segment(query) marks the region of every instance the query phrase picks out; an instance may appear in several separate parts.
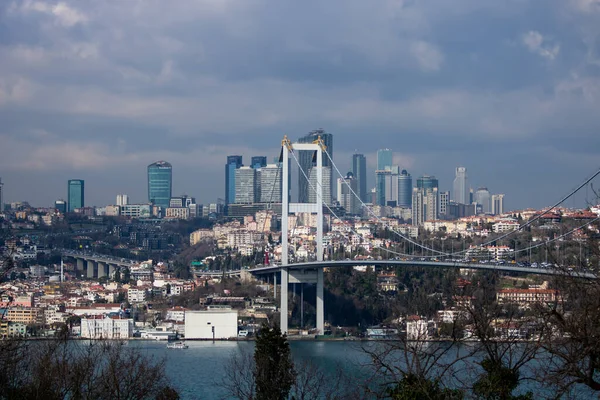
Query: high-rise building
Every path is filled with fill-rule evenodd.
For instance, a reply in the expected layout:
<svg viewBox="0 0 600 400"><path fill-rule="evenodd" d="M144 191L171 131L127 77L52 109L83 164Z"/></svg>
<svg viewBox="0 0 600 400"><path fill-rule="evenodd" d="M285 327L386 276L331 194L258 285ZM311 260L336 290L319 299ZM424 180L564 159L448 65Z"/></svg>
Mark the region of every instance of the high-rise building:
<svg viewBox="0 0 600 400"><path fill-rule="evenodd" d="M251 159L251 164L250 166L255 169L261 168L266 166L267 164L267 157L265 156L253 156Z"/></svg>
<svg viewBox="0 0 600 400"><path fill-rule="evenodd" d="M439 206L438 180L433 176L429 176L425 175L417 179L417 187L413 188L412 205L412 224L416 226L423 225L425 221L429 221L438 219L440 213Z"/></svg>
<svg viewBox="0 0 600 400"><path fill-rule="evenodd" d="M282 169L276 164L268 164L260 169L259 177L260 181L260 203L281 203L282 199Z"/></svg>
<svg viewBox="0 0 600 400"><path fill-rule="evenodd" d="M392 164L393 160L393 155L392 150L388 149L379 149L377 152L377 159L376 180L377 200L377 204L382 206L386 205L386 180L389 180L389 178L385 178L391 173Z"/></svg>
<svg viewBox="0 0 600 400"><path fill-rule="evenodd" d="M322 200L323 204L332 205L331 184L331 168L327 167L322 169ZM310 178L308 203L317 203L317 195L316 190L318 190L317 179L317 168L311 168L310 173L309 180Z"/></svg>
<svg viewBox="0 0 600 400"><path fill-rule="evenodd" d="M410 174L406 170L402 170L400 175L398 177L398 206L412 208L412 178Z"/></svg>
<svg viewBox="0 0 600 400"><path fill-rule="evenodd" d="M4 203L3 188L3 184L0 177L0 212L3 212L4 210Z"/></svg>
<svg viewBox="0 0 600 400"><path fill-rule="evenodd" d="M147 166L148 178L148 199L150 203L163 208L168 208L172 194L172 165L165 161L158 161Z"/></svg>
<svg viewBox="0 0 600 400"><path fill-rule="evenodd" d="M485 187L479 187L475 193L474 200L474 202L481 206L481 209L482 213L490 213L491 211L490 202L490 198L491 198L489 190Z"/></svg>
<svg viewBox="0 0 600 400"><path fill-rule="evenodd" d="M491 196L491 213L495 215L503 214L504 213L504 209L503 202L504 194L495 194Z"/></svg>
<svg viewBox="0 0 600 400"><path fill-rule="evenodd" d="M231 155L227 157L227 162L225 168L225 204L235 203L236 190L235 175L235 171L242 166L242 156L238 155Z"/></svg>
<svg viewBox="0 0 600 400"><path fill-rule="evenodd" d="M386 206L386 184L387 176L391 174L391 169L385 170L376 170L376 200L377 198L376 204L382 206Z"/></svg>
<svg viewBox="0 0 600 400"><path fill-rule="evenodd" d="M247 166L243 166L235 170L235 198L234 202L237 204L249 204L257 202L257 197L260 198L260 193L258 193L258 188L256 176L257 176L257 170Z"/></svg>
<svg viewBox="0 0 600 400"><path fill-rule="evenodd" d="M368 202L367 193L367 186L366 163L366 157L362 154L353 154L352 163L352 170L353 178L356 183L357 189L356 193L360 198L364 202Z"/></svg>
<svg viewBox="0 0 600 400"><path fill-rule="evenodd" d="M357 199L352 192L353 191L357 194L357 182L354 178L352 172L348 172L345 178L337 178L337 198L341 206L345 209L347 214L359 214L360 210L360 203Z"/></svg>
<svg viewBox="0 0 600 400"><path fill-rule="evenodd" d="M118 194L116 198L116 204L117 206L121 206L128 205L129 203L129 198L127 194Z"/></svg>
<svg viewBox="0 0 600 400"><path fill-rule="evenodd" d="M398 181L399 173L399 166L392 166L389 171L389 173L384 175L385 177L385 205L393 207L397 206L398 204L399 186L398 188L399 179Z"/></svg>
<svg viewBox="0 0 600 400"><path fill-rule="evenodd" d="M393 154L392 150L385 148L387 149L379 149L377 152L377 170L385 170L392 167L393 161Z"/></svg>
<svg viewBox="0 0 600 400"><path fill-rule="evenodd" d="M308 151L301 151L297 153L298 155L299 168L305 173L299 172L298 183L299 192L298 193L298 199L299 203L305 203L309 202L309 196L311 191L306 177L310 177L312 168L317 163L313 161L313 154ZM333 149L333 135L324 131L323 129L317 129L298 139L298 143L312 143L320 137L323 141L326 147L326 150L332 160L334 156ZM329 175L331 178L331 163L328 156L323 153L322 160L323 170L329 169ZM332 183L330 179L329 194L333 191Z"/></svg>
<svg viewBox="0 0 600 400"><path fill-rule="evenodd" d="M417 179L417 188L429 189L438 188L439 188L438 180L433 176L432 176L425 175Z"/></svg>
<svg viewBox="0 0 600 400"><path fill-rule="evenodd" d="M65 213L67 212L67 203L64 199L60 199L55 201L55 205L54 208L59 211L59 212L64 214Z"/></svg>
<svg viewBox="0 0 600 400"><path fill-rule="evenodd" d="M84 180L73 179L68 181L68 212L74 212L76 209L85 207L84 194L85 190L84 185Z"/></svg>
<svg viewBox="0 0 600 400"><path fill-rule="evenodd" d="M455 178L453 184L452 200L457 203L464 204L468 204L469 198L469 191L468 182L467 171L465 167L457 167L455 173Z"/></svg>
<svg viewBox="0 0 600 400"><path fill-rule="evenodd" d="M448 191L444 191L446 192L439 192L439 216L448 216L449 214L450 192Z"/></svg>

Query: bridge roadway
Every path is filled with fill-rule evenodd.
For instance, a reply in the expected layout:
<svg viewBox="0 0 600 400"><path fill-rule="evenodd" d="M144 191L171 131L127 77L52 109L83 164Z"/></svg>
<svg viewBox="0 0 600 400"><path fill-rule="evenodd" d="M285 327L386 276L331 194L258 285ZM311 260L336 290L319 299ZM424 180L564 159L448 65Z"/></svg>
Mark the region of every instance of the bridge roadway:
<svg viewBox="0 0 600 400"><path fill-rule="evenodd" d="M370 266L392 266L415 267L454 268L458 268L507 272L514 272L530 274L547 275L565 275L574 276L587 279L596 279L597 275L590 273L566 273L564 270L555 268L539 268L515 266L514 264L487 264L458 262L436 261L387 260L341 260L337 261L318 261L289 264L285 267L281 265L274 265L256 268L248 270L253 274L264 274L277 272L284 268L291 270L313 269L333 267Z"/></svg>

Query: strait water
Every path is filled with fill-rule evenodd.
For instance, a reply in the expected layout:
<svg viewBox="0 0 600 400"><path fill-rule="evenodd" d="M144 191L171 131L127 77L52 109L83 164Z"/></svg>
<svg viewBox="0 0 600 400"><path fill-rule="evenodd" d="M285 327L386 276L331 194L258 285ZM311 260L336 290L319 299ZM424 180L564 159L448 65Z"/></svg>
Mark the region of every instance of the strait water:
<svg viewBox="0 0 600 400"><path fill-rule="evenodd" d="M166 363L166 371L171 385L179 391L182 399L228 399L227 392L223 385L224 370L235 352L246 351L252 353L254 349L254 342L250 341L231 342L221 341L212 342L208 341L187 341L188 349L166 349L166 342L138 341L130 341L129 345L141 348L144 354L158 360L165 359ZM345 374L361 382L369 375L371 371L368 366L370 358L362 349L362 343L355 341L289 341L295 363L308 359L327 373L334 373L338 368L342 368ZM543 398L554 397L546 389L531 381L524 381L520 387L520 391L533 391L535 398ZM592 398L593 394L584 390L572 393L568 398ZM474 372L464 371L460 373L467 376ZM536 368L543 367L538 364Z"/></svg>
<svg viewBox="0 0 600 400"><path fill-rule="evenodd" d="M141 348L144 354L159 360L163 358L166 360L166 371L172 386L176 388L183 399L227 399L227 392L222 386L224 371L233 354L240 351L254 352L254 342L250 341L231 342L225 341L187 341L188 349L166 349L166 342L140 341L130 341L129 345ZM333 371L340 367L348 370L351 375L360 374L363 369L360 365L365 365L369 360L368 356L361 350L359 342L328 341L290 341L294 361L298 362L308 359L326 371Z"/></svg>

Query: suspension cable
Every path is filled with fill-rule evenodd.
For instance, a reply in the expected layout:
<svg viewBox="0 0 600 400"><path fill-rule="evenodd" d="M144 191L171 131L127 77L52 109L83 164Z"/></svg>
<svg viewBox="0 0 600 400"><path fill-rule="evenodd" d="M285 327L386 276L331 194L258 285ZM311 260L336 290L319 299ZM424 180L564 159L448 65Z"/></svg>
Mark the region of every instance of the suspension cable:
<svg viewBox="0 0 600 400"><path fill-rule="evenodd" d="M425 250L437 253L438 255L449 256L450 254L424 246L404 235L392 229L389 229L403 239L414 245ZM351 186L346 179L343 179L345 183L354 196L359 200L363 208L366 208L371 215L376 218L378 222L383 223L379 216L376 215L369 206L367 206L351 187ZM343 176L331 157L327 151L328 150L324 150L325 153L337 172L339 176L343 178Z"/></svg>

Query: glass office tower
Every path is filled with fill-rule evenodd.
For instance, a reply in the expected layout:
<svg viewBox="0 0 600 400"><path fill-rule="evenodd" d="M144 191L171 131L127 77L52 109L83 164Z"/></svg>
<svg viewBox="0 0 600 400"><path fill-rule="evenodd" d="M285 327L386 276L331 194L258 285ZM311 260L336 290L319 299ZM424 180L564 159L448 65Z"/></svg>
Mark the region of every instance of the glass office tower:
<svg viewBox="0 0 600 400"><path fill-rule="evenodd" d="M153 204L168 209L172 195L172 165L165 161L158 161L148 166L148 200Z"/></svg>
<svg viewBox="0 0 600 400"><path fill-rule="evenodd" d="M68 212L74 212L75 209L82 208L85 206L84 195L84 180L79 180L75 179L68 181Z"/></svg>
<svg viewBox="0 0 600 400"><path fill-rule="evenodd" d="M355 182L357 189L357 193L363 202L368 202L367 195L366 157L362 154L353 154L352 163L352 170L353 178ZM338 201L342 201L339 198Z"/></svg>
<svg viewBox="0 0 600 400"><path fill-rule="evenodd" d="M308 151L301 151L297 153L300 167L304 173L299 172L298 183L298 202L303 203L308 203L311 190L307 177L310 177L312 167L317 164L313 160L313 154ZM323 129L317 129L298 139L298 143L312 143L320 137L323 141L326 147L327 152L333 161L333 135L324 131ZM323 153L322 158L322 163L324 170L332 168L331 162L326 154ZM334 189L332 185L336 180L333 178L329 184L329 193L332 193ZM328 171L329 177L333 176L332 172Z"/></svg>
<svg viewBox="0 0 600 400"><path fill-rule="evenodd" d="M235 171L242 166L242 155L231 155L227 157L227 162L225 168L225 205L230 204L235 202L236 192Z"/></svg>

